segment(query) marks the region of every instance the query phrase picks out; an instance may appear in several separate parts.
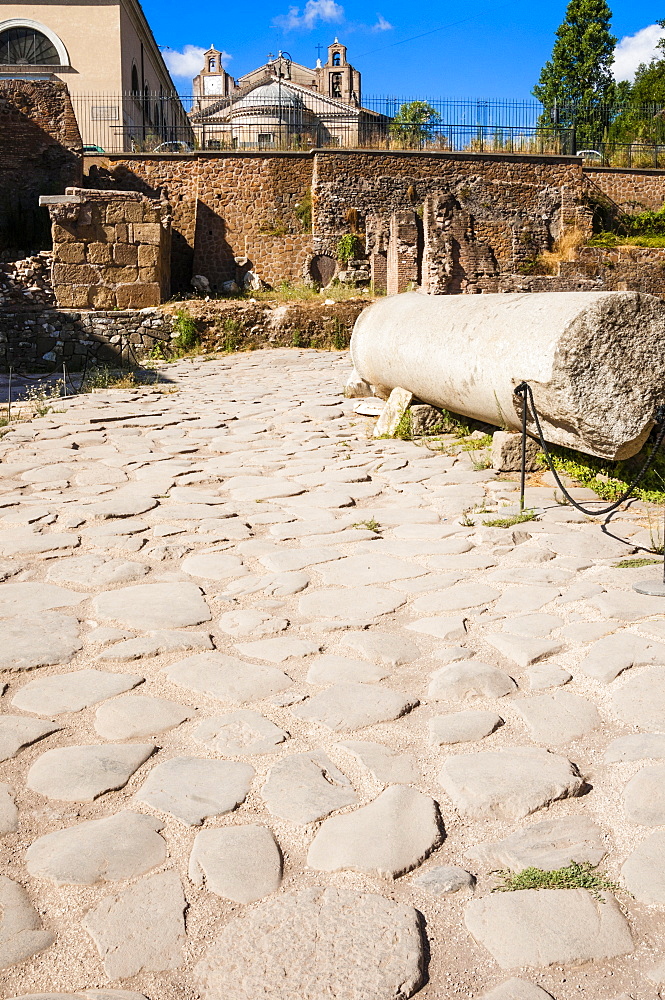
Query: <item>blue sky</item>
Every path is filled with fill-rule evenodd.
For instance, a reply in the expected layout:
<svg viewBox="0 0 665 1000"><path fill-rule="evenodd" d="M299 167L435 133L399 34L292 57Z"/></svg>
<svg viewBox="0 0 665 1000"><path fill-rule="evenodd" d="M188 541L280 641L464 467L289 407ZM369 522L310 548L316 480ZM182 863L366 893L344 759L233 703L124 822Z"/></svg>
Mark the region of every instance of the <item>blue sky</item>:
<svg viewBox="0 0 665 1000"><path fill-rule="evenodd" d="M348 47L348 58L363 74L363 94L414 97L527 98L551 49L555 31L565 14L567 0L469 0L464 6L453 2L408 4L394 0L255 0L251 7L232 7L208 0L183 8L181 0L143 0L143 7L182 94L190 91L189 81L201 65L201 52L212 43L228 55L227 70L237 77L263 63L269 53L286 48L297 62L314 66L318 43L325 47L337 35ZM613 31L620 41L616 64L618 77L629 78L640 61L649 58L660 32L654 21L664 15L663 4L641 0L609 0L614 14Z"/></svg>

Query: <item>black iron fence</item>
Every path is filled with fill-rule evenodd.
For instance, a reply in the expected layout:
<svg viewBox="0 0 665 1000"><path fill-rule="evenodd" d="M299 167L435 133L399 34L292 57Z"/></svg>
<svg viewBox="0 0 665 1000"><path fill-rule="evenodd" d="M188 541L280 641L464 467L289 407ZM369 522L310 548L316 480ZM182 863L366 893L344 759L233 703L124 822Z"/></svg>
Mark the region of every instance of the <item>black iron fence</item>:
<svg viewBox="0 0 665 1000"><path fill-rule="evenodd" d="M237 92L227 97L166 96L162 94L74 95L72 99L87 152L111 153L134 152L184 153L200 150L302 150L331 147L429 150L434 151L554 155L581 155L586 160L612 166L662 167L665 148L665 105L560 108L547 116L537 101L407 99L393 96L365 97L361 108L332 106L323 95L297 93L276 81L267 94ZM421 109L414 115L415 104Z"/></svg>

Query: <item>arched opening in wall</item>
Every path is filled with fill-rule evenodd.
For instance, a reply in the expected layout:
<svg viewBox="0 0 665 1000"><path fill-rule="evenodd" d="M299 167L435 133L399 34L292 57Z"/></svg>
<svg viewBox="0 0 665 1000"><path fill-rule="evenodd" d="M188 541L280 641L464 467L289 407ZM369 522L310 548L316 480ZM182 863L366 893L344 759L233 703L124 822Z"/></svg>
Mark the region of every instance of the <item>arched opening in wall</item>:
<svg viewBox="0 0 665 1000"><path fill-rule="evenodd" d="M342 99L342 73L333 73L330 78L330 97Z"/></svg>
<svg viewBox="0 0 665 1000"><path fill-rule="evenodd" d="M333 54L332 65L336 67L342 66L341 65L341 53L337 52Z"/></svg>
<svg viewBox="0 0 665 1000"><path fill-rule="evenodd" d="M131 73L131 94L134 96L138 96L140 92L139 80L137 67L133 63Z"/></svg>
<svg viewBox="0 0 665 1000"><path fill-rule="evenodd" d="M335 260L332 256L325 254L317 254L311 260L309 266L309 275L316 286L325 288L333 279L337 269L337 265Z"/></svg>
<svg viewBox="0 0 665 1000"><path fill-rule="evenodd" d="M42 32L32 27L26 26L16 26L0 31L0 65L24 65L28 66L47 65L61 65L61 57L52 41Z"/></svg>

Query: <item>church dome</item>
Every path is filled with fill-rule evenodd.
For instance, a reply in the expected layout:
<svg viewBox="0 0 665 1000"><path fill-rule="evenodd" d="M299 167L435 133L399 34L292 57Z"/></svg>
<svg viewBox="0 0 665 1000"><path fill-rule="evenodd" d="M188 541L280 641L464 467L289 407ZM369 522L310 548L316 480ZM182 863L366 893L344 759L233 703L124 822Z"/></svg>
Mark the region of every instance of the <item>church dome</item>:
<svg viewBox="0 0 665 1000"><path fill-rule="evenodd" d="M280 85L276 81L258 87L233 104L234 111L241 109L286 108L303 108L303 103L301 98L284 84Z"/></svg>

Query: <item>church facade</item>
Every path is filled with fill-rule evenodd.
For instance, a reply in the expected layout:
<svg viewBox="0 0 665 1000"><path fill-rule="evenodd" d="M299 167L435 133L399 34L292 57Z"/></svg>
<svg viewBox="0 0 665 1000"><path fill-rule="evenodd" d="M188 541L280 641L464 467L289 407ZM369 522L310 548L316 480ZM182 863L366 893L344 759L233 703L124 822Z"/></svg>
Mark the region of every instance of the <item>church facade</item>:
<svg viewBox="0 0 665 1000"><path fill-rule="evenodd" d="M194 101L190 119L203 149L303 149L328 146L370 145L385 128L385 117L362 107L361 74L347 61L347 48L336 39L328 48L327 61L310 68L294 61L281 52L263 65L235 80L222 68L220 51L212 47L205 53L203 69L193 81Z"/></svg>

